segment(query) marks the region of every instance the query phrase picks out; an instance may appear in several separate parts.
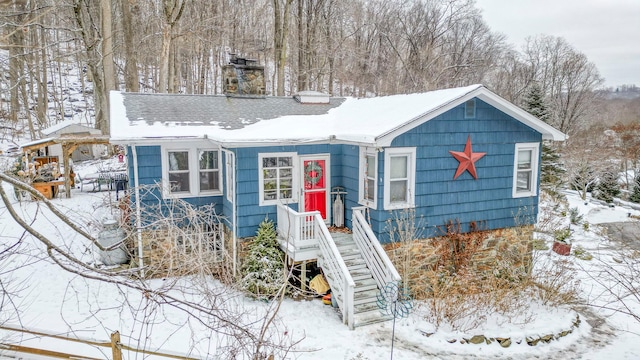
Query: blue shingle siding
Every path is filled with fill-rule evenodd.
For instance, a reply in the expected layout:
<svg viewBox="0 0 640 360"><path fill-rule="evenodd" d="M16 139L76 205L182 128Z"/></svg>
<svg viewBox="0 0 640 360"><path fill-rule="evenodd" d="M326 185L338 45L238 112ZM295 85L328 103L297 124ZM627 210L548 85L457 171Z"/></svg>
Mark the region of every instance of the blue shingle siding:
<svg viewBox="0 0 640 360"><path fill-rule="evenodd" d="M476 98L476 119L464 119L464 104L457 107L397 137L392 143L392 147L417 147L416 156L416 218L426 225L422 236L435 236L440 234L447 221L460 221L463 231L468 231L470 222L475 221L480 228L492 229L508 227L518 224L533 223L537 214L538 197L512 198L514 152L516 143L541 142L541 134ZM453 178L459 163L448 151L463 151L468 137L470 135L474 152L483 152L487 154L476 162L477 181L466 171L455 180ZM377 210L375 226L382 241L389 240L384 221L391 217L391 212ZM384 157L379 155L379 168L383 167Z"/></svg>
<svg viewBox="0 0 640 360"><path fill-rule="evenodd" d="M162 177L161 146L136 146L138 170L138 183L140 187L149 186L154 186L161 183ZM205 196L207 197L183 198L184 201L196 206L215 204L215 210L217 214L223 215L222 196ZM163 198L159 188L155 187L148 193L143 192L141 198L142 207L150 207L157 206L159 202L158 200ZM128 163L130 178L130 185L131 189L135 186L133 169L134 164L131 146L128 149ZM136 198L132 195L132 202Z"/></svg>
<svg viewBox="0 0 640 360"><path fill-rule="evenodd" d="M538 197L512 198L514 152L516 143L541 142L541 134L480 100L476 99L476 118L464 119L464 103L400 135L392 141L391 147L416 147L415 218L420 228L420 236L425 237L440 235L448 221L460 222L464 231L468 231L470 222L474 221L480 229L495 229L534 222L537 214ZM344 144L314 144L310 145L273 146L225 149L236 153L236 233L239 238L254 236L259 223L267 217L275 222L277 218L276 206L259 206L259 168L258 157L260 153L331 154L331 187L342 186L348 194L343 198L345 205L345 225L351 228L352 207L358 207L360 146ZM384 209L384 152L378 152L377 205L375 210L370 210L368 214L373 230L382 242L389 241L389 219L395 216L401 216L401 210L395 215ZM138 156L140 184L154 184L162 179L161 146L139 146L137 150ZM477 181L467 171L453 179L459 163L448 151L464 151L468 136L470 136L474 152L486 152L485 156L476 162ZM216 211L229 218L227 223L231 224L234 205L222 196L185 199L195 205L216 203ZM298 210L298 204L291 204L292 209ZM222 165L226 164L224 152ZM227 174L225 165L222 174ZM227 189L225 175L223 183ZM131 156L128 164L133 164Z"/></svg>

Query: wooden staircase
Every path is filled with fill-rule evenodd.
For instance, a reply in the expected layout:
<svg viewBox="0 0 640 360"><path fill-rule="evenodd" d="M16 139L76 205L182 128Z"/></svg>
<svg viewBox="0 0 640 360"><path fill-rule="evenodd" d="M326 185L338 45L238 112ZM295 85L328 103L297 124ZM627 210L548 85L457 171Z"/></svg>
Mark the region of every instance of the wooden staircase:
<svg viewBox="0 0 640 360"><path fill-rule="evenodd" d="M381 289L391 283L399 284L401 280L400 276L364 217L365 208L352 208L352 233L330 233L323 219L318 211L298 213L283 203L277 207L277 229L281 248L293 262L301 262L316 259L323 272L332 290L332 295L339 308L343 322L351 329L360 326L392 319L378 308L377 297Z"/></svg>
<svg viewBox="0 0 640 360"><path fill-rule="evenodd" d="M351 234L339 233L333 233L331 234L343 260L344 260L349 272L355 283L353 304L354 306L354 327L357 327L384 321L391 320L392 317L383 313L378 306L377 299L380 290L359 249L355 243ZM330 283L334 279L327 279ZM325 276L329 277L331 276L325 273Z"/></svg>

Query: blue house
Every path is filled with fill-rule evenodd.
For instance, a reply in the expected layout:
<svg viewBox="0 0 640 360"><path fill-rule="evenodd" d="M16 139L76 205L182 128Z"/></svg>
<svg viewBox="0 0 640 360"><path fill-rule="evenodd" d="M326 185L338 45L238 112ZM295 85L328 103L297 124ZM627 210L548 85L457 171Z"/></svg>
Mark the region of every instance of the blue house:
<svg viewBox="0 0 640 360"><path fill-rule="evenodd" d="M225 217L225 225L235 247L237 240L255 235L259 223L267 217L276 222L283 248L293 262L319 259L319 265L334 277L329 283L339 297L344 321L354 327L353 312L357 305L351 284L359 282L340 252L339 242L326 226L343 224L352 231L361 251L377 253L366 265L371 272L384 274L374 276L378 287L399 278L379 244L389 241L389 220L396 213L410 209L421 224L424 238L439 235L448 222L460 223L464 232L473 229L496 229L536 222L539 197L539 176L542 139L563 140L565 135L479 84L423 93L359 99L330 97L317 92L302 92L292 97L273 97L239 92L218 96L111 92L111 142L126 147L132 186L161 183L161 196L166 199L179 198L195 204L216 204L216 211ZM380 271L371 268L383 266Z"/></svg>

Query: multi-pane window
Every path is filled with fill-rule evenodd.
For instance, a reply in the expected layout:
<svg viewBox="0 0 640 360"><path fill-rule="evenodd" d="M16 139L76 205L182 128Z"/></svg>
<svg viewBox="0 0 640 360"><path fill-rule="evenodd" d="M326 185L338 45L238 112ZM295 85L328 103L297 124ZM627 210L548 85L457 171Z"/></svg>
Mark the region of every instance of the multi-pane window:
<svg viewBox="0 0 640 360"><path fill-rule="evenodd" d="M376 184L377 174L377 153L375 149L371 149L361 148L360 153L359 200L359 204L375 209L376 205L376 196L377 188Z"/></svg>
<svg viewBox="0 0 640 360"><path fill-rule="evenodd" d="M412 207L416 204L414 198L415 192L415 159L416 155L415 148L387 148L385 152L385 209L395 209Z"/></svg>
<svg viewBox="0 0 640 360"><path fill-rule="evenodd" d="M538 159L539 143L524 143L520 144L516 144L515 150L514 169L513 197L531 196L536 194L537 182Z"/></svg>
<svg viewBox="0 0 640 360"><path fill-rule="evenodd" d="M375 156L371 155L367 155L365 158L365 175L364 177L365 181L364 185L365 187L364 194L364 198L369 201L373 201L375 196Z"/></svg>
<svg viewBox="0 0 640 360"><path fill-rule="evenodd" d="M199 150L199 178L200 190L201 192L218 190L220 189L219 182L220 177L219 174L218 151L206 150Z"/></svg>
<svg viewBox="0 0 640 360"><path fill-rule="evenodd" d="M528 191L532 190L531 186L532 180L532 150L522 150L518 151L517 170L516 192Z"/></svg>
<svg viewBox="0 0 640 360"><path fill-rule="evenodd" d="M189 159L189 151L168 151L169 164L168 173L169 177L170 191L172 193L190 193L190 182Z"/></svg>
<svg viewBox="0 0 640 360"><path fill-rule="evenodd" d="M168 186L165 186L163 192L165 196L186 197L198 196L203 194L212 195L216 195L221 192L220 151L209 149L200 149L195 147L191 148L166 148L163 152L163 182Z"/></svg>
<svg viewBox="0 0 640 360"><path fill-rule="evenodd" d="M270 204L274 204L280 201L289 201L294 199L294 155L286 154L271 155L265 154L260 154L261 179L260 194L261 198L260 201L261 205Z"/></svg>

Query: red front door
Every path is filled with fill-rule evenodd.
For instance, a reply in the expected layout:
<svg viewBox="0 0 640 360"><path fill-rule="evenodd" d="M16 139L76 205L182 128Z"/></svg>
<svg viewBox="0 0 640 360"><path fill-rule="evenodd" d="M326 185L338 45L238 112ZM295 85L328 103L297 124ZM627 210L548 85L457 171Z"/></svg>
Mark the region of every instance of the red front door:
<svg viewBox="0 0 640 360"><path fill-rule="evenodd" d="M329 169L329 156L313 156L311 157L301 157L302 175L303 173L302 185L302 202L301 206L304 212L312 211L316 210L320 212L323 219L328 220L330 196L329 191Z"/></svg>

